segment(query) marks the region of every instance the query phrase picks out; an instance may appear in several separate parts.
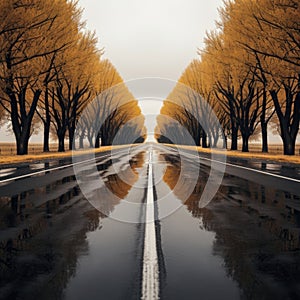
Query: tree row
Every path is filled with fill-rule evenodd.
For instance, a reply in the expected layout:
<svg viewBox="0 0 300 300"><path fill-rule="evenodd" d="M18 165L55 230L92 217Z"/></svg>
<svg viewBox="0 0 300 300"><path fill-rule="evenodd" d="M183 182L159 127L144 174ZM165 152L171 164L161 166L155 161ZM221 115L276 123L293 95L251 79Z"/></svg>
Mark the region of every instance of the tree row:
<svg viewBox="0 0 300 300"><path fill-rule="evenodd" d="M135 99L125 86L122 79L112 64L108 61L102 59L103 51L97 48L97 40L94 33L85 29L85 24L81 19L82 11L78 6L77 1L54 0L0 0L0 113L2 124L9 122L16 140L17 154L27 154L29 139L32 134L44 130L44 151L49 151L49 141L51 136L58 140L58 151L65 151L65 140L68 139L68 148L71 150L77 137L82 147L85 139L89 140L90 147L111 144L119 128L126 126L126 135L130 132L141 140L145 132L140 110ZM90 112L89 120L84 125L80 117L88 108L97 97L101 104L98 111ZM108 97L100 96L104 92L115 85L119 86L117 96L116 91ZM107 118L101 122L101 128L95 128L94 119L103 117ZM121 93L127 100L126 105L119 102ZM121 143L126 142L126 138L117 140ZM77 124L80 119L82 124Z"/></svg>
<svg viewBox="0 0 300 300"><path fill-rule="evenodd" d="M216 22L217 28L206 35L204 48L198 51L199 58L192 61L180 78L178 83L165 102L158 119L157 138L165 141L170 137L179 141L183 132L183 126L193 138L196 145L209 146L216 146L221 137L225 146L230 139L231 150L236 150L238 146L238 140L242 138L242 151L249 152L249 138L260 138L262 142L262 152L268 152L268 133L276 131L282 139L284 154L289 155L295 154L295 145L299 130L300 110L300 40L299 1L291 0L233 0L224 2L224 6L220 10L220 21ZM218 117L220 126L216 125L215 119L210 117L214 114ZM214 113L210 112L211 107Z"/></svg>

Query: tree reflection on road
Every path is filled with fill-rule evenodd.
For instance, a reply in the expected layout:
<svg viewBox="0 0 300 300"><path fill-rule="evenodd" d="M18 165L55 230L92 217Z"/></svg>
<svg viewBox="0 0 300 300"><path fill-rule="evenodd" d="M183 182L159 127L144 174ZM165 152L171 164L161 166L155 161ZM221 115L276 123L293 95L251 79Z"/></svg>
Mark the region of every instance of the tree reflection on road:
<svg viewBox="0 0 300 300"><path fill-rule="evenodd" d="M200 230L215 232L215 239L212 251L223 258L227 274L239 284L242 295L248 299L294 299L300 295L299 289L300 275L299 271L300 261L299 251L300 247L300 210L298 197L285 192L267 187L229 175L225 175L222 187L212 202L204 209L199 208L199 200L207 179L209 171L208 167L202 166L198 182L191 196L186 200L181 185L175 188L179 174L177 164L168 164L164 177L164 180L178 198L183 200L186 207L193 217L200 219ZM169 162L171 158L164 154L164 159Z"/></svg>

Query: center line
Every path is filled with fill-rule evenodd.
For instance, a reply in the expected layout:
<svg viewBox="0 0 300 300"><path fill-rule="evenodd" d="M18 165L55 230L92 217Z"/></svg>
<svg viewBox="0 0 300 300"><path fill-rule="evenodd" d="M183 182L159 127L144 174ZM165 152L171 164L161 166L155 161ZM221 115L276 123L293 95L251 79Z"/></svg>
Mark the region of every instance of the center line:
<svg viewBox="0 0 300 300"><path fill-rule="evenodd" d="M146 300L154 300L159 299L159 272L157 252L156 241L155 221L154 208L153 176L152 157L152 150L149 153L148 181L147 198L147 202L145 226L144 249L143 258L142 291L142 295L141 299Z"/></svg>

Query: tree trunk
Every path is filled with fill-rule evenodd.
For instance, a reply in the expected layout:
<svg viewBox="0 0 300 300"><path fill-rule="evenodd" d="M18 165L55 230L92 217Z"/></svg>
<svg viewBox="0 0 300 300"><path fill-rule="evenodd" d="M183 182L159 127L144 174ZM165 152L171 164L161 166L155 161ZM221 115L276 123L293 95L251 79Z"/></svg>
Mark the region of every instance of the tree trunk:
<svg viewBox="0 0 300 300"><path fill-rule="evenodd" d="M299 73L298 87L298 91L294 102L293 113L293 118L287 118L285 114L287 113L283 114L282 109L280 105L277 92L273 90L270 91L275 107L276 112L279 120L281 133L281 137L283 142L284 151L284 155L295 155L295 147L297 135L299 130L300 114L300 75ZM292 102L289 98L289 91L286 91L286 110L292 111Z"/></svg>
<svg viewBox="0 0 300 300"><path fill-rule="evenodd" d="M30 132L33 118L37 105L41 92L40 90L34 92L33 98L28 114L24 105L25 101L25 97L26 89L22 90L18 96L19 100L18 102L16 96L10 87L6 88L6 92L10 99L11 104L11 116L13 131L15 136L17 148L17 155L24 155L28 154L28 145L30 136ZM18 114L20 110L20 115Z"/></svg>
<svg viewBox="0 0 300 300"><path fill-rule="evenodd" d="M262 140L262 152L264 153L268 153L268 140L267 123L265 122L261 122L261 126Z"/></svg>
<svg viewBox="0 0 300 300"><path fill-rule="evenodd" d="M208 142L209 140L208 147L209 148L213 147L212 146L212 137L210 133L208 136Z"/></svg>
<svg viewBox="0 0 300 300"><path fill-rule="evenodd" d="M81 134L79 137L79 148L82 149L84 148L84 134Z"/></svg>
<svg viewBox="0 0 300 300"><path fill-rule="evenodd" d="M202 127L198 126L196 135L196 139L195 142L196 146L200 146L201 144L201 128Z"/></svg>
<svg viewBox="0 0 300 300"><path fill-rule="evenodd" d="M49 144L50 130L51 119L49 105L49 100L48 95L49 97L48 91L48 87L46 87L45 96L45 121L43 122L44 124L44 134L43 147L43 151L45 152L49 152L50 150Z"/></svg>
<svg viewBox="0 0 300 300"><path fill-rule="evenodd" d="M65 135L61 136L63 135L59 135L58 138L59 139L58 152L63 152L65 151L64 136Z"/></svg>
<svg viewBox="0 0 300 300"><path fill-rule="evenodd" d="M57 135L59 143L58 146L58 152L64 152L65 150L65 142L66 128L64 127L62 127L57 130Z"/></svg>
<svg viewBox="0 0 300 300"><path fill-rule="evenodd" d="M69 150L76 149L75 140L74 141L75 132L74 128L71 126L68 127L69 139Z"/></svg>
<svg viewBox="0 0 300 300"><path fill-rule="evenodd" d="M44 128L43 145L43 152L49 152L50 150L49 143L50 127L45 121L44 124Z"/></svg>
<svg viewBox="0 0 300 300"><path fill-rule="evenodd" d="M286 135L283 139L284 155L295 155L295 149L296 139L290 138L290 137Z"/></svg>
<svg viewBox="0 0 300 300"><path fill-rule="evenodd" d="M91 148L93 148L94 144L93 146L93 140L92 136L88 136L89 146Z"/></svg>
<svg viewBox="0 0 300 300"><path fill-rule="evenodd" d="M17 148L17 155L24 155L28 154L28 148L29 138L30 136L28 132L26 135L25 129L23 129L22 134L19 139L18 137L16 140Z"/></svg>
<svg viewBox="0 0 300 300"><path fill-rule="evenodd" d="M227 137L228 136L224 135L223 144L223 148L226 149L227 149L228 144Z"/></svg>
<svg viewBox="0 0 300 300"><path fill-rule="evenodd" d="M232 125L231 134L231 150L237 150L238 148L238 128L236 126Z"/></svg>
<svg viewBox="0 0 300 300"><path fill-rule="evenodd" d="M95 148L100 148L100 133L99 131L95 138Z"/></svg>
<svg viewBox="0 0 300 300"><path fill-rule="evenodd" d="M262 111L260 119L261 123L262 144L262 151L263 153L267 153L268 151L268 137L267 126L266 115L267 97L267 93L265 85L264 84L263 95Z"/></svg>
<svg viewBox="0 0 300 300"><path fill-rule="evenodd" d="M107 139L104 135L102 138L101 136L101 146L108 146L109 144L108 137Z"/></svg>
<svg viewBox="0 0 300 300"><path fill-rule="evenodd" d="M17 154L18 155L24 155L28 154L28 145L30 136L31 122L28 120L27 120L23 123L22 130L20 130L20 134L18 136L16 135Z"/></svg>
<svg viewBox="0 0 300 300"><path fill-rule="evenodd" d="M219 139L219 135L214 135L213 140L213 145L212 146L213 148L217 148L217 146Z"/></svg>
<svg viewBox="0 0 300 300"><path fill-rule="evenodd" d="M102 139L101 140L101 146L108 146L109 144L109 142L104 138ZM171 143L173 143L172 141Z"/></svg>
<svg viewBox="0 0 300 300"><path fill-rule="evenodd" d="M108 146L109 144L109 139L108 134L107 132L109 131L102 126L100 129L101 142L101 146Z"/></svg>
<svg viewBox="0 0 300 300"><path fill-rule="evenodd" d="M245 134L247 135L243 135L242 138L242 152L249 152L249 135Z"/></svg>
<svg viewBox="0 0 300 300"><path fill-rule="evenodd" d="M202 148L208 148L207 141L207 135L205 131L203 129L202 134Z"/></svg>

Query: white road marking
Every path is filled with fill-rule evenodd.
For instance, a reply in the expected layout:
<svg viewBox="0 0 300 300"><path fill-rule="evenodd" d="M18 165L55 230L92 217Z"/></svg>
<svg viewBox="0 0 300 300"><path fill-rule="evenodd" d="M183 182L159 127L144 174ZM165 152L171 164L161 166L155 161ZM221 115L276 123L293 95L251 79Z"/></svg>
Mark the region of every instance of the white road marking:
<svg viewBox="0 0 300 300"><path fill-rule="evenodd" d="M229 166L246 170L251 171L265 175L270 176L276 177L282 179L292 181L299 183L300 183L300 180L293 178L280 175L272 173L266 172L259 170L242 166L229 163L225 162L221 162L216 160L213 160L206 158L200 156L200 159L213 161L221 164Z"/></svg>
<svg viewBox="0 0 300 300"><path fill-rule="evenodd" d="M22 179L33 176L41 174L43 174L46 172L50 172L59 170L71 167L76 165L83 164L89 162L90 162L96 159L96 157L94 158L82 161L75 163L65 165L57 167L46 169L44 169L40 171L33 172L26 174L10 178L4 180L0 180L0 184L5 183L12 181L19 180L17 179ZM101 156L101 158L103 158L111 156L111 154L109 154ZM114 154L118 154L126 151L120 151L118 152L114 152Z"/></svg>
<svg viewBox="0 0 300 300"><path fill-rule="evenodd" d="M159 272L157 251L156 242L155 220L154 207L153 180L152 155L152 151L150 151L149 154L148 182L147 198L147 202L145 226L144 249L143 259L142 290L142 295L141 299L146 300L154 300L159 299Z"/></svg>
<svg viewBox="0 0 300 300"><path fill-rule="evenodd" d="M282 179L292 181L298 183L300 183L300 180L298 179L293 178L280 175L272 173L266 172L259 170L247 167L242 166L220 161L207 158L201 156L199 152L199 154L198 157L203 160L205 160L219 163L220 164L229 166L246 170L258 173L269 176L271 176ZM186 152L184 153L192 156L197 157L196 155L189 153Z"/></svg>

